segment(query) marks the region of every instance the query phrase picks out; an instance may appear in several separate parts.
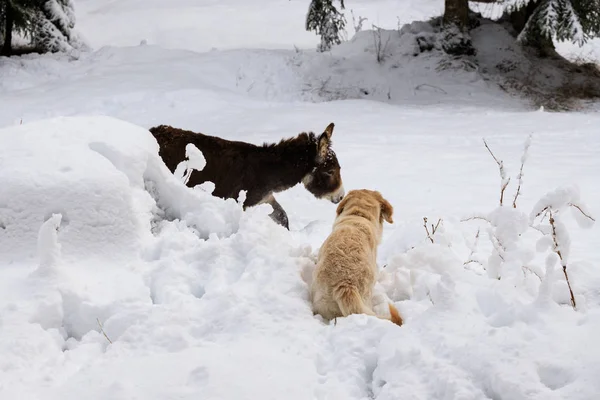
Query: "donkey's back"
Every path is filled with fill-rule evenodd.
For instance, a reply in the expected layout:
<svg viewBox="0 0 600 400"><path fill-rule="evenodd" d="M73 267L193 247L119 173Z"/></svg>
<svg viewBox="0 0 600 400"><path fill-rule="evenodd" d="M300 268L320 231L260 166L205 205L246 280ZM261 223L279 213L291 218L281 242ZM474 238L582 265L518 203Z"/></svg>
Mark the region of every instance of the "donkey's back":
<svg viewBox="0 0 600 400"><path fill-rule="evenodd" d="M195 132L172 127L167 125L160 125L149 129L159 144L159 154L170 171L174 172L178 164L182 161L186 159L186 146L190 143L197 147L202 153L208 163L217 158L223 157L225 152L230 153L242 153L255 146L248 143L231 141L216 137Z"/></svg>

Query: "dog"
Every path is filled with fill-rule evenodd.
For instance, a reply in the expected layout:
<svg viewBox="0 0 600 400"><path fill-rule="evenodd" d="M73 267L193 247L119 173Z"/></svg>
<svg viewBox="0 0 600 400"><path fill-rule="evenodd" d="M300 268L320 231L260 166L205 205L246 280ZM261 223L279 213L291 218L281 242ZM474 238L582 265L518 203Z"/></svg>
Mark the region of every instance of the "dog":
<svg viewBox="0 0 600 400"><path fill-rule="evenodd" d="M372 308L372 294L378 273L376 261L377 255L377 248L381 241L384 220L389 223L393 223L393 206L377 191L363 189L350 191L338 205L332 231L319 250L311 286L311 295L314 314L318 314L327 320L354 314L365 314L389 320L401 327L403 321L398 311L392 304L388 304L390 316L377 316Z"/></svg>

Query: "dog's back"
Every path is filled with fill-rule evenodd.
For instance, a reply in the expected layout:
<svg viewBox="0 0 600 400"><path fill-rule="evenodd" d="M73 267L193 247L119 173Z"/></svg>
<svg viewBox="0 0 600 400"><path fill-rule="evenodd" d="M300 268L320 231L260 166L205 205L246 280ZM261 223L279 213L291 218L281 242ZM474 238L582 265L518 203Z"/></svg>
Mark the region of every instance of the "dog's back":
<svg viewBox="0 0 600 400"><path fill-rule="evenodd" d="M372 267L373 255L369 245L377 245L373 241L370 227L360 221L349 221L346 217L344 221L339 221L331 234L322 245L315 273L314 286L315 297L314 302L315 311L328 319L349 315L355 313L362 313L373 314L367 311L369 307L364 303L364 299L369 299L376 274ZM319 298L319 292L325 295Z"/></svg>
<svg viewBox="0 0 600 400"><path fill-rule="evenodd" d="M348 207L348 202L353 200L345 200L338 207L338 214L333 230L320 249L311 290L314 312L321 315L328 320L353 314L364 314L377 316L372 309L371 299L373 287L377 278L377 267L376 263L377 251L381 233L381 223L378 223L379 214L374 215L354 204ZM379 317L389 319L398 325L402 325L402 319L394 306L389 304L391 318ZM391 221L391 210L387 219ZM351 192L347 196L357 196ZM345 206L347 213L343 213Z"/></svg>

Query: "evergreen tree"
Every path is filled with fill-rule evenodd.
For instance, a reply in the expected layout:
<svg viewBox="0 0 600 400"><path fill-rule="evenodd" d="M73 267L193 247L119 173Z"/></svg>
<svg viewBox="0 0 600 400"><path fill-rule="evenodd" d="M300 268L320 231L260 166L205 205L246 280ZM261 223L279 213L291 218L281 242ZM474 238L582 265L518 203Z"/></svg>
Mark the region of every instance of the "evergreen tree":
<svg viewBox="0 0 600 400"><path fill-rule="evenodd" d="M2 45L1 54L7 56L12 55L12 41L13 33L19 33L27 36L31 31L32 25L39 7L40 0L0 0L0 37Z"/></svg>
<svg viewBox="0 0 600 400"><path fill-rule="evenodd" d="M513 0L507 10L509 14L524 9L529 8L528 18L519 34L519 39L526 43L530 42L534 44L541 39L548 41L554 38L559 41L571 41L581 45L589 39L600 35L600 0Z"/></svg>
<svg viewBox="0 0 600 400"><path fill-rule="evenodd" d="M29 38L34 47L38 50L50 52L65 51L70 51L75 48L82 48L83 44L73 30L75 23L75 16L72 0L0 0L0 38L2 45L2 55L10 56L12 52L12 37L14 33L20 34L24 37Z"/></svg>
<svg viewBox="0 0 600 400"><path fill-rule="evenodd" d="M72 0L43 0L35 22L35 28L33 36L33 42L36 47L45 51L52 52L64 52L69 51L80 46L79 40L73 31L75 24L75 15Z"/></svg>
<svg viewBox="0 0 600 400"><path fill-rule="evenodd" d="M321 36L321 42L318 47L318 51L326 51L331 49L332 45L341 43L341 34L345 27L346 21L342 13L333 5L332 0L312 0L310 4L306 19L306 31L315 31L316 34ZM342 11L344 8L344 0L340 0L340 4Z"/></svg>

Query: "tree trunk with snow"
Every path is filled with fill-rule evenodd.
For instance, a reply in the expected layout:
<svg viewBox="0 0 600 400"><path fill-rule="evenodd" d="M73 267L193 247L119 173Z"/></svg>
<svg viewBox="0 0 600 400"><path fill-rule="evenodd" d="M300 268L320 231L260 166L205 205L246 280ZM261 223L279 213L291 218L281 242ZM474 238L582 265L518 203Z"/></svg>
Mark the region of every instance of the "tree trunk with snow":
<svg viewBox="0 0 600 400"><path fill-rule="evenodd" d="M468 0L445 0L445 9L443 19L444 26L445 25L455 24L460 30L466 30L468 25L468 15L469 11Z"/></svg>
<svg viewBox="0 0 600 400"><path fill-rule="evenodd" d="M10 56L12 53L12 33L14 26L14 10L10 2L8 0L5 5L4 20L4 43L2 48L1 55L6 56Z"/></svg>
<svg viewBox="0 0 600 400"><path fill-rule="evenodd" d="M442 47L446 53L453 55L471 55L475 54L475 50L473 46L468 32L469 18L469 11L468 0L445 0L445 9L442 21L443 27L443 34Z"/></svg>

